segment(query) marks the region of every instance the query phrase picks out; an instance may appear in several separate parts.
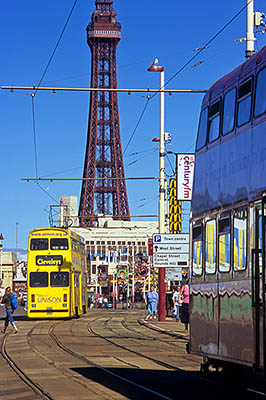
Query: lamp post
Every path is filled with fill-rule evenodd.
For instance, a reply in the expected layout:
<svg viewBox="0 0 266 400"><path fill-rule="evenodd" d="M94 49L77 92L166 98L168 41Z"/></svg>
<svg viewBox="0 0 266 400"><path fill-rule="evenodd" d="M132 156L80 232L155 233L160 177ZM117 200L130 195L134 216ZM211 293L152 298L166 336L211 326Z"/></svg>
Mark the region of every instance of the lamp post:
<svg viewBox="0 0 266 400"><path fill-rule="evenodd" d="M160 172L159 191L159 233L164 235L165 231L165 178L164 174L165 168L165 143L164 120L164 92L162 91L164 88L164 67L158 65L158 59L155 59L154 63L148 68L148 72L160 72L160 142L159 165ZM159 270L159 321L165 321L165 298L166 294L165 281L165 268L161 267Z"/></svg>
<svg viewBox="0 0 266 400"><path fill-rule="evenodd" d="M2 256L3 244L4 238L2 232L0 235L0 285L2 285Z"/></svg>

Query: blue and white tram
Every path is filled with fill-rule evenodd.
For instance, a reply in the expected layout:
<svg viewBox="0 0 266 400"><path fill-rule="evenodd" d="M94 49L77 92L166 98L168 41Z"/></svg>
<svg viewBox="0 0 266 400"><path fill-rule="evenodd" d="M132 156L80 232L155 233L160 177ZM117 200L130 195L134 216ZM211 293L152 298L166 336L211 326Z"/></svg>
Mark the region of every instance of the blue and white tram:
<svg viewBox="0 0 266 400"><path fill-rule="evenodd" d="M241 364L266 371L265 293L266 289L265 269L266 259L265 247L266 241L266 61L266 46L261 51L215 83L207 92L202 103L196 147L191 227L192 237L192 252L191 297L190 320L191 324L190 339L190 352L206 357L209 364L220 365L231 363Z"/></svg>

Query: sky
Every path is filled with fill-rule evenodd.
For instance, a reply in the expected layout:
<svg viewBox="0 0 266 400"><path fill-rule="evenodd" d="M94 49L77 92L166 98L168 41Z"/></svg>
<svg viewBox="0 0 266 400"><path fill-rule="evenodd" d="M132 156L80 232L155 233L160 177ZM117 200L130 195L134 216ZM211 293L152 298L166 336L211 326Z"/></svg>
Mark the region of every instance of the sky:
<svg viewBox="0 0 266 400"><path fill-rule="evenodd" d="M18 248L26 249L29 231L35 228L49 226L49 206L58 204L60 195L80 196L81 181L42 182L38 185L34 182L25 182L20 179L37 177L81 178L83 173L88 120L89 94L78 92L38 92L35 97L33 115L31 91L13 91L0 89L1 186L0 231L4 237L4 249L15 248L17 239ZM239 41L246 36L246 15L245 10L229 24L232 18L245 6L247 0L221 2L191 0L187 2L172 0L165 2L157 0L115 0L113 5L122 28L122 37L117 49L117 76L119 88L159 88L159 74L146 71L156 57L165 70L165 81L171 80L166 87L170 89L207 89L222 76L244 62L245 43ZM41 86L72 87L90 87L91 53L86 41L86 27L95 8L95 0L78 0L57 48L57 44L75 0L11 0L0 4L1 23L0 30L0 49L2 57L0 65L0 86L28 86L37 85L45 74ZM158 145L152 139L159 136L159 95L150 100L141 120L137 125L148 98L143 94L119 94L120 129L126 177L159 176L159 164ZM172 140L166 150L180 153L194 151L202 94L174 94L165 96L165 131L171 134ZM139 216L158 214L158 181L131 180L126 183L131 215L137 220L148 220ZM170 177L173 173L175 162L173 154L166 158L166 175ZM256 51L265 45L266 35L257 32ZM255 0L255 11L266 11L265 1ZM196 50L205 46L227 23L228 25L204 51Z"/></svg>

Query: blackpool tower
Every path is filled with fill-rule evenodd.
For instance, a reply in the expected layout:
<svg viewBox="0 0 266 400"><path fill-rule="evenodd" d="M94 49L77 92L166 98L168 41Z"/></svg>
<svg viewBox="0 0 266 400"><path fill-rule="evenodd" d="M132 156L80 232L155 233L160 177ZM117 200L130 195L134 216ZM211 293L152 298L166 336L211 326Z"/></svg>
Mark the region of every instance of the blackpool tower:
<svg viewBox="0 0 266 400"><path fill-rule="evenodd" d="M128 201L125 180L120 134L120 129L117 92L101 90L103 91L92 91L90 97L89 119L87 141L79 210L80 226L93 226L98 214L107 215L113 215L113 218L120 220L130 220ZM92 15L91 21L87 27L87 41L91 51L91 88L99 88L104 89L117 88L116 49L121 37L121 26L116 20L116 13L113 7L113 0L95 0L96 8Z"/></svg>

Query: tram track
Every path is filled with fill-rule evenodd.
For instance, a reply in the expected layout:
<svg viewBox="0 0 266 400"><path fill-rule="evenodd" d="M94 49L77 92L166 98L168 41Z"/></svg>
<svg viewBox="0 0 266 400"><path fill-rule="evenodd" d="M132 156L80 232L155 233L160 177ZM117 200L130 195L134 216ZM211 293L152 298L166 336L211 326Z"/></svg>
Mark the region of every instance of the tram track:
<svg viewBox="0 0 266 400"><path fill-rule="evenodd" d="M179 382L187 381L192 387L205 386L215 393L228 392L228 387L226 383L216 379L218 375L214 373L208 374L190 370L184 370L178 360L174 355L169 360L174 362L168 362L164 355L164 343L170 349L165 351L169 355L176 344L166 342L164 338L156 337L163 334L157 331L154 338L150 333L145 337L145 327L141 326L138 331L138 320L128 315L124 317L117 313L107 314L102 313L83 317L77 320L43 321L31 326L26 335L29 350L51 367L58 370L58 376L64 376L69 385L71 379L76 388L83 386L83 393L89 393L93 385L96 394L100 390L104 391L104 396L92 397L111 399L116 398L131 399L144 397L148 399L164 399L171 400L176 398L175 392L168 389L161 376L172 376L168 384L173 385L173 379ZM35 375L29 376L23 369L21 362L17 363L14 351L13 358L9 356L6 347L7 335L2 339L1 351L2 356L14 366L13 370L40 398L54 400L62 397L55 396L51 386L42 385L43 380L35 381ZM136 397L126 394L133 391L140 394ZM111 382L109 386L101 383L106 381ZM110 387L112 391L111 397L107 394ZM159 372L160 379L154 385ZM112 397L116 391L119 397ZM191 365L190 357L186 356ZM61 353L67 354L64 358ZM247 398L251 397L247 393Z"/></svg>
<svg viewBox="0 0 266 400"><path fill-rule="evenodd" d="M30 376L23 371L16 363L13 358L11 358L6 348L7 339L10 334L8 332L3 338L1 344L1 354L2 356L12 369L19 378L35 393L41 398L47 400L56 400L49 393L36 382L30 378Z"/></svg>
<svg viewBox="0 0 266 400"><path fill-rule="evenodd" d="M156 396L156 397L168 400L172 400L170 397L166 396L137 383L122 376L117 374L102 366L77 353L64 345L54 332L55 326L54 326L49 329L49 334L53 339L59 348L60 348L65 352L73 356L73 357L82 361L89 365L94 367L111 376L123 381L124 382L145 391L150 393L151 394ZM126 364L123 360L122 361Z"/></svg>

